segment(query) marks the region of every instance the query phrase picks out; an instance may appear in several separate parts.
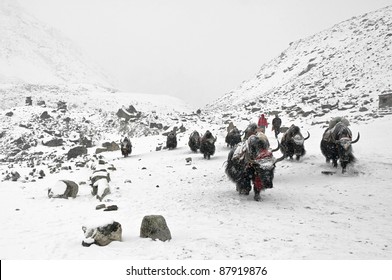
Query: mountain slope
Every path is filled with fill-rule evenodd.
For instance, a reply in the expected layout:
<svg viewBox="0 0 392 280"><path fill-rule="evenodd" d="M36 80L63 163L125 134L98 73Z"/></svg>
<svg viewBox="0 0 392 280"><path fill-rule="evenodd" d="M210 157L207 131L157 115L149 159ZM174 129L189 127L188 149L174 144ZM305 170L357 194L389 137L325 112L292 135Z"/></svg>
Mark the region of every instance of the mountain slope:
<svg viewBox="0 0 392 280"><path fill-rule="evenodd" d="M106 76L90 63L86 57L67 39L58 32L42 23L23 11L14 1L2 0L0 4L0 84L11 83L54 84L93 84L107 87L110 86Z"/></svg>
<svg viewBox="0 0 392 280"><path fill-rule="evenodd" d="M269 113L280 112L287 117L287 121L304 121L311 118L315 122L324 122L334 115L345 115L354 122L354 115L358 121L371 119L380 115L378 108L378 95L390 91L392 87L392 21L392 5L379 10L350 19L309 37L290 44L289 48L282 52L280 56L263 65L260 70L254 78L244 82L236 89L226 94L206 108L211 111L219 110L223 112L232 109L238 112L234 117L248 115L260 111ZM356 115L358 111L362 112L361 116Z"/></svg>

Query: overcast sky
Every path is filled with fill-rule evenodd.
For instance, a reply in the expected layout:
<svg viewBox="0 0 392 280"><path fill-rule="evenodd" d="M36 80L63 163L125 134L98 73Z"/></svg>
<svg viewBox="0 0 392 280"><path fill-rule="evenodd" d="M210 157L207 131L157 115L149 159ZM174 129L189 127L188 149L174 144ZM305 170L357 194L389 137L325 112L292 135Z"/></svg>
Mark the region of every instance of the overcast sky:
<svg viewBox="0 0 392 280"><path fill-rule="evenodd" d="M179 97L196 106L203 106L240 85L242 81L252 78L263 64L281 53L290 43L328 28L342 21L392 4L392 0L18 0L21 6L35 17L61 31L72 40L113 79L115 86L124 91L170 95Z"/></svg>

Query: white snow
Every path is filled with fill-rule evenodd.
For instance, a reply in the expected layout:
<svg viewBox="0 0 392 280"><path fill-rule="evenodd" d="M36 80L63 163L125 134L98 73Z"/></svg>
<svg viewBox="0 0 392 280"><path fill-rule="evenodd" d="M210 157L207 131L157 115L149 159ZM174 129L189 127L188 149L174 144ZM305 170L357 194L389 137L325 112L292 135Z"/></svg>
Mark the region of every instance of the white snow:
<svg viewBox="0 0 392 280"><path fill-rule="evenodd" d="M93 172L85 168L53 174L34 183L0 182L0 204L2 232L0 259L9 259L183 259L213 260L221 259L390 259L392 255L390 231L392 224L392 205L391 175L392 150L383 130L391 124L391 118L384 118L368 124L351 126L353 133L361 131L361 140L353 146L358 162L343 176L338 169L334 176L321 175L322 170L334 170L325 162L319 148L322 132L322 128L308 127L311 137L305 143L307 154L299 162L287 160L279 163L275 171L274 187L262 194L262 202L255 202L252 196L240 196L235 190L235 186L224 173L224 164L229 150L225 145L223 132L218 132L217 152L210 160L204 160L201 154L192 153L187 146L187 137L180 138L178 148L171 150L154 151L159 136L132 139L134 150L130 158L121 158L120 151L104 153L105 159L113 163L117 170L111 172L111 183L112 193L107 205L116 204L119 210L106 212L94 208L101 203L92 196L88 184L81 185L76 200L47 199L47 189L52 181L59 178L86 182ZM86 221L105 218L117 221L123 226L123 242L113 242L105 247L83 248L81 244L83 234L81 228ZM139 231L143 216L153 214L164 215L173 237L170 242L162 243L140 238ZM185 164L188 157L192 157L192 165ZM273 134L267 129L267 136L272 140Z"/></svg>
<svg viewBox="0 0 392 280"><path fill-rule="evenodd" d="M336 31L327 30L293 44L278 58L263 66L257 76L202 110L200 114L191 113L192 106L168 96L121 92L99 86L102 76L72 57L79 57L67 42L53 43L57 35L41 27L36 37L32 36L40 25L30 18L22 22L10 15L16 11L14 7L0 3L1 42L12 42L0 49L0 134L1 152L6 154L10 142L22 136L39 140L37 145L19 152L17 156L43 152L42 163L35 162L37 171L44 170L46 177L34 181L26 178L31 170L28 165L2 161L13 157L0 155L0 180L12 171L20 172L21 178L17 181L0 181L0 259L5 260L201 260L248 261L252 264L261 260L390 260L392 256L392 186L392 151L390 142L391 112L378 110L377 96L388 88L391 80L390 51L382 45L392 36L384 36L392 15L391 7L363 16L355 21L359 30L366 27L368 36L361 36L361 42L355 44L348 21L335 26ZM231 121L242 131L263 112L271 123L273 110L278 110L284 126L299 125L303 135L309 130L311 137L305 141L306 154L299 162L287 160L277 163L273 188L262 193L262 202L255 202L252 195L240 196L224 171L229 149L224 142L227 124ZM115 117L116 110L130 105L144 114L140 122L131 122L135 137L130 137L134 149L128 158L123 158L120 151L102 153L105 166L91 161L84 167L76 167L77 160L65 161L60 172L51 174L50 169L58 163L51 160L64 154L77 138L75 127L67 129L63 119L69 117L82 126L79 131L95 136L94 141L117 141L129 133ZM353 147L357 161L345 174L326 163L319 146L327 121L336 116L348 117L353 135L361 134L361 138ZM87 248L80 245L86 238L82 229L108 224L113 220L122 225L122 240L103 247L93 245ZM172 234L172 241L162 242L139 238L141 222L145 215L163 215ZM192 153L187 145L189 136L195 129L202 135L208 128L217 137L216 152L208 161L199 153ZM111 194L100 201L93 197L88 182L94 171L114 165L115 170L109 170L111 181L102 187L110 186ZM47 188L63 188L58 180L72 180L80 186L76 199L48 199ZM45 124L64 134L65 146L51 148L42 145ZM177 132L178 144L176 149L155 151L167 141L162 134L176 127L186 127L185 133ZM48 107L22 106L26 96L32 96L34 105L39 100L44 100ZM145 133L158 118L158 123L169 126L166 131L155 129L153 135ZM370 63L363 52L365 41L374 44ZM321 105L335 104L338 99L341 111L328 109L323 116ZM119 206L117 211L95 210L100 203ZM57 112L56 105L59 100L67 102L69 110L65 113ZM56 120L48 124L38 118L46 110ZM304 116L283 108L292 105L312 114ZM384 17L387 23L379 22L380 28L371 31L371 20ZM315 72L298 76L310 63L316 63ZM272 148L277 146L269 126L266 132ZM31 80L43 82L47 78L51 84L23 84ZM105 120L111 120L113 125L100 131ZM27 58L24 70L15 60ZM37 48L42 38L48 48ZM357 110L361 106L368 107L368 114ZM343 89L354 80L356 88ZM335 175L324 175L321 171L336 171ZM250 102L267 97L252 106L248 106ZM94 146L88 150L90 159L95 150ZM42 75L38 78L31 64ZM360 65L353 68L354 57ZM65 63L66 67L50 68ZM312 96L312 100L300 100Z"/></svg>

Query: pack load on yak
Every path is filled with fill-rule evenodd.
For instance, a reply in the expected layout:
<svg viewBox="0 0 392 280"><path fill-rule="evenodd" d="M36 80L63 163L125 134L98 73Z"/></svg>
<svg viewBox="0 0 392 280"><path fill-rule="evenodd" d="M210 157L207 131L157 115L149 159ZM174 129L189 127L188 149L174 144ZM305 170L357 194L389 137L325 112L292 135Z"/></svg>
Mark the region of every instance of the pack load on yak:
<svg viewBox="0 0 392 280"><path fill-rule="evenodd" d="M273 183L275 164L279 161L283 160L283 158L275 159L272 153L278 150L278 148L271 151L269 149L270 145L268 139L264 133L260 132L255 135L251 135L246 141L239 145L229 153L225 171L229 178L236 183L236 189L240 194L249 195L253 183L254 193L254 199L257 201L261 201L260 192L266 189L273 187Z"/></svg>
<svg viewBox="0 0 392 280"><path fill-rule="evenodd" d="M360 137L359 132L357 137L353 142L352 137L352 132L348 127L349 123L346 119L338 117L333 119L330 123L328 128L324 131L320 145L321 151L326 158L326 162L330 162L331 159L334 167L338 166L338 161L339 159L342 169L342 173L345 173L347 165L355 162L355 158L353 154L352 144L357 143Z"/></svg>
<svg viewBox="0 0 392 280"><path fill-rule="evenodd" d="M126 157L130 154L132 153L132 144L130 140L126 137L121 141L121 152L124 157Z"/></svg>

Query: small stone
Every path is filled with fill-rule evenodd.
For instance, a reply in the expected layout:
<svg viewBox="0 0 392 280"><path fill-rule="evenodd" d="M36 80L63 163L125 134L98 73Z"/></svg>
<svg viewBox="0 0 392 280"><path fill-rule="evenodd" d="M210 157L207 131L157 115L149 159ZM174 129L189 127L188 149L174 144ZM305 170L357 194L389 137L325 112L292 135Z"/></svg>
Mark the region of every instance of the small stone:
<svg viewBox="0 0 392 280"><path fill-rule="evenodd" d="M104 211L117 211L118 210L118 206L116 205L112 205L108 206L105 210L104 208Z"/></svg>

